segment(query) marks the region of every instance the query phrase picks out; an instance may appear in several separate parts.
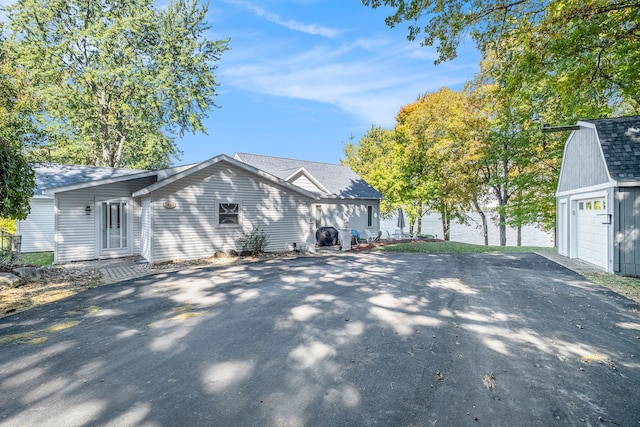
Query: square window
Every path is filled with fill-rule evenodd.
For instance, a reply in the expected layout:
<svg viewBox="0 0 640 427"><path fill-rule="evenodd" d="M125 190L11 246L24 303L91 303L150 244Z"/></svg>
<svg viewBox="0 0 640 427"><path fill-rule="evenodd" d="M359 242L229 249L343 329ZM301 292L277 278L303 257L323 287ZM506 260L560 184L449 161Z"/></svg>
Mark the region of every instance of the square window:
<svg viewBox="0 0 640 427"><path fill-rule="evenodd" d="M240 211L238 203L219 203L218 220L219 225L239 225L239 213Z"/></svg>

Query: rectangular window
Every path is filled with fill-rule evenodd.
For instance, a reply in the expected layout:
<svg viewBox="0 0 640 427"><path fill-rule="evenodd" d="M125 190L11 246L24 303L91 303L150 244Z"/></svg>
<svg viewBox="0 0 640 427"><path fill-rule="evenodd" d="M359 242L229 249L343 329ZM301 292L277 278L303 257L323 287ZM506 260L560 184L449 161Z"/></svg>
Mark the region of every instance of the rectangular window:
<svg viewBox="0 0 640 427"><path fill-rule="evenodd" d="M601 201L595 201L594 204L594 210L600 210L601 208Z"/></svg>
<svg viewBox="0 0 640 427"><path fill-rule="evenodd" d="M371 206L367 206L367 227L372 227L373 225L373 207Z"/></svg>
<svg viewBox="0 0 640 427"><path fill-rule="evenodd" d="M238 203L219 203L218 220L218 225L239 225L239 217L240 207Z"/></svg>
<svg viewBox="0 0 640 427"><path fill-rule="evenodd" d="M316 205L315 210L315 218L316 228L320 228L322 223L322 206L320 205Z"/></svg>
<svg viewBox="0 0 640 427"><path fill-rule="evenodd" d="M584 210L584 202L579 202L579 208L577 209L581 210Z"/></svg>
<svg viewBox="0 0 640 427"><path fill-rule="evenodd" d="M590 201L586 202L586 210L592 210L592 203L593 202Z"/></svg>

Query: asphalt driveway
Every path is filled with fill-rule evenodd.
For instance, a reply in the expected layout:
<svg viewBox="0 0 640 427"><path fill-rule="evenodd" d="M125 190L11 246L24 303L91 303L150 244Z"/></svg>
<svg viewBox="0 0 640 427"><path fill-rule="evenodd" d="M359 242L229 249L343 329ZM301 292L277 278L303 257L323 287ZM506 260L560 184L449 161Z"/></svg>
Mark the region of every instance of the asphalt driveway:
<svg viewBox="0 0 640 427"><path fill-rule="evenodd" d="M180 271L109 285L0 320L0 426L35 425L39 426L132 425L157 426L427 426L640 425L640 306L535 254L387 254L363 253L257 262L252 264Z"/></svg>

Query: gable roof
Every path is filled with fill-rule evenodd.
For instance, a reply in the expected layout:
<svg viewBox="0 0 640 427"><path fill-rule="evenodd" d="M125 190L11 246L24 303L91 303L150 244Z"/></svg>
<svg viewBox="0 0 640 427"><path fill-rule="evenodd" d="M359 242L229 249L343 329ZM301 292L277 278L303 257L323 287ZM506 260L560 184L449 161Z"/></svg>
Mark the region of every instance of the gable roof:
<svg viewBox="0 0 640 427"><path fill-rule="evenodd" d="M613 118L590 120L583 120L583 122L592 124L595 128L609 173L612 179L619 182L640 182L640 116L630 116L628 117Z"/></svg>
<svg viewBox="0 0 640 427"><path fill-rule="evenodd" d="M235 158L240 161L267 172L283 180L299 176L301 169L305 172L307 177L312 176L330 194L323 194L323 198L364 199L383 199L382 195L347 166L300 160L244 153L236 153Z"/></svg>
<svg viewBox="0 0 640 427"><path fill-rule="evenodd" d="M133 197L138 197L146 195L154 191L179 180L219 162L224 162L229 163L250 173L261 177L267 180L310 198L317 199L317 196L305 190L268 173L223 154L221 154L210 159L190 166L177 173L167 177L151 185L141 189L133 193Z"/></svg>
<svg viewBox="0 0 640 427"><path fill-rule="evenodd" d="M50 195L60 192L73 190L152 176L157 176L158 180L171 176L194 165L185 165L159 170L151 170L116 168L75 165L64 165L48 163L32 163L36 178L36 188L33 196Z"/></svg>
<svg viewBox="0 0 640 427"><path fill-rule="evenodd" d="M90 184L96 181L114 179L150 171L132 169L99 167L45 163L33 163L31 165L34 171L36 188L34 190L34 195L42 195L44 189L51 189L61 187L69 187L81 184Z"/></svg>

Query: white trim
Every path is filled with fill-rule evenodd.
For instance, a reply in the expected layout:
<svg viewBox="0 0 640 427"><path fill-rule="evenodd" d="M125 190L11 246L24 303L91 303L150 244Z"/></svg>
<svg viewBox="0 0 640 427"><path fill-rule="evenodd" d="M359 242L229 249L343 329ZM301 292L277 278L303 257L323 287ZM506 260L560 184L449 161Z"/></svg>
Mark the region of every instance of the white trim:
<svg viewBox="0 0 640 427"><path fill-rule="evenodd" d="M59 209L58 205L59 199L57 195L54 196L54 258L53 265L58 263L58 257L59 249L58 251L59 235L59 226L58 228L59 220Z"/></svg>
<svg viewBox="0 0 640 427"><path fill-rule="evenodd" d="M215 227L219 227L224 229L233 228L243 228L242 220L243 222L243 206L242 202L236 201L228 201L216 200L215 223ZM220 224L220 204L234 204L238 205L237 222L236 224Z"/></svg>
<svg viewBox="0 0 640 427"><path fill-rule="evenodd" d="M569 190L567 190L560 192L556 192L556 197L570 197L574 195L580 195L580 194L603 190L616 187L616 181L610 180L609 182L596 185Z"/></svg>
<svg viewBox="0 0 640 427"><path fill-rule="evenodd" d="M570 202L568 198L558 199L558 214L557 218L558 222L557 228L558 228L559 239L557 239L557 249L558 253L564 256L569 256L570 252L570 238L571 234L569 233L570 215ZM564 213L561 206L564 205Z"/></svg>
<svg viewBox="0 0 640 427"><path fill-rule="evenodd" d="M292 184L247 164L223 154L197 164L176 174L170 176L149 186L141 189L133 193L132 197L139 197L144 196L163 187L204 169L219 162L226 162L245 171L263 178L281 186L310 198L317 200L318 196L312 193Z"/></svg>
<svg viewBox="0 0 640 427"><path fill-rule="evenodd" d="M285 178L284 180L293 184L293 179L299 175L303 175L306 177L315 185L322 191L330 194L330 191L323 185L309 172L303 167L300 168Z"/></svg>
<svg viewBox="0 0 640 427"><path fill-rule="evenodd" d="M143 256L142 251L143 241L142 237L143 231L143 225L142 220L144 213L144 208L143 203L146 199L149 201L148 214L148 222L146 231L148 239L147 243L149 247L148 248L148 257L145 257L149 263L153 263L154 252L153 239L153 229L154 203L152 195L148 195L150 196L140 199L141 214L140 221L140 252Z"/></svg>

